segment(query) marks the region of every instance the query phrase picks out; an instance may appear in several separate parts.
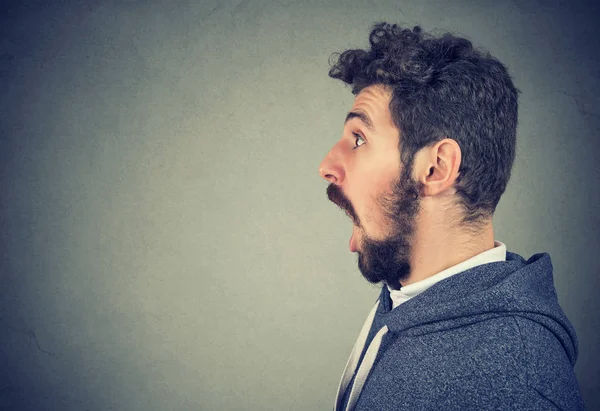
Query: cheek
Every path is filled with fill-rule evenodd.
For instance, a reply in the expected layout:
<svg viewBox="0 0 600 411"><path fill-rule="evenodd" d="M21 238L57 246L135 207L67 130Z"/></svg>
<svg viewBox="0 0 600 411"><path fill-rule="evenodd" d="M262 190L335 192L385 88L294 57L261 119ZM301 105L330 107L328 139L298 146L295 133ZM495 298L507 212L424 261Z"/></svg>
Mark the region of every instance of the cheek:
<svg viewBox="0 0 600 411"><path fill-rule="evenodd" d="M391 193L394 184L400 174L400 166L399 153L396 157L391 149L386 153L377 153L364 151L361 156L356 158L352 164L352 172L348 174L348 180L351 181L352 190L349 194L354 207L360 218L365 220L365 222L382 223L382 212L378 200L382 195Z"/></svg>
<svg viewBox="0 0 600 411"><path fill-rule="evenodd" d="M390 192L386 188L387 185L372 179L366 179L357 184L354 196L353 205L367 231L372 232L378 231L376 226L384 224L384 214L378 201L382 195L389 193Z"/></svg>

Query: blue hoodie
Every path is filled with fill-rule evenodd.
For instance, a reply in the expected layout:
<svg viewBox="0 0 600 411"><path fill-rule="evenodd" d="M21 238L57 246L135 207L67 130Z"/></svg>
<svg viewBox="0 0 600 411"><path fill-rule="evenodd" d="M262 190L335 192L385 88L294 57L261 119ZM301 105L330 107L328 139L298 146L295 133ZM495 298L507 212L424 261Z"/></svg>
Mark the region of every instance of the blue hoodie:
<svg viewBox="0 0 600 411"><path fill-rule="evenodd" d="M364 328L354 349L362 351L357 363L349 363L336 398L335 410L585 410L573 368L577 358L577 338L574 330L558 303L553 281L551 260L547 253L534 254L527 262L517 254L507 252L507 260L477 266L443 280L393 310L388 288L384 286L371 314L372 326Z"/></svg>

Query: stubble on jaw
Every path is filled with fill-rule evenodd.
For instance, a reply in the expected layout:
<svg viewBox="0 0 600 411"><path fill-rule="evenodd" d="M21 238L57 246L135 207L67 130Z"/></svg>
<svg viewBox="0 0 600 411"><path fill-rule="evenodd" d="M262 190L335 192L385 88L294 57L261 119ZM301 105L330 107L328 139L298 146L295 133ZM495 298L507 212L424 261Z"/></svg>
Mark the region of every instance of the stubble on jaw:
<svg viewBox="0 0 600 411"><path fill-rule="evenodd" d="M423 184L413 180L410 171L403 171L390 193L380 196L376 202L381 210L388 225L390 234L384 240L375 240L366 235L360 240L358 256L358 263L360 271L367 281L374 283L384 282L392 288L398 290L401 286L400 282L408 280L411 273L410 259L411 247L414 236L416 218L420 208L419 195ZM405 170L412 170L412 163Z"/></svg>

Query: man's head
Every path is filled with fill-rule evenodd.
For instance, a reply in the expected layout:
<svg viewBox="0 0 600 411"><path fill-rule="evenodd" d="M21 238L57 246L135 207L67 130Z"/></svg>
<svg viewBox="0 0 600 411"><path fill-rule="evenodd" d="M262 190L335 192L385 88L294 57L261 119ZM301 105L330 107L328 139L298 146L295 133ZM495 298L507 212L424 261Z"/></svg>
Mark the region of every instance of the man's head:
<svg viewBox="0 0 600 411"><path fill-rule="evenodd" d="M351 85L356 98L346 120L342 137L334 146L323 161L320 168L321 175L331 183L327 190L329 198L347 212L355 223L349 249L359 253L359 266L364 276L371 282L384 281L396 290L410 274L411 248L423 227L447 228L452 227L475 233L490 220L508 182L515 155L517 116L517 91L503 64L487 54L475 50L469 41L449 34L437 37L423 33L418 26L411 30L381 23L375 25L370 35L370 50L346 50L336 60L328 75Z"/></svg>

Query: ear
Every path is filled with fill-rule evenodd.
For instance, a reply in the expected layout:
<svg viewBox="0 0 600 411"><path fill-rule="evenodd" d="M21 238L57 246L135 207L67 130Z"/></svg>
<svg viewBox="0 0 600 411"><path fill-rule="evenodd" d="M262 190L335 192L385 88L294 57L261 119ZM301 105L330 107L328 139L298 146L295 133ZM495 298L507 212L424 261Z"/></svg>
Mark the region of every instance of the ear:
<svg viewBox="0 0 600 411"><path fill-rule="evenodd" d="M423 183L423 195L430 196L434 196L443 192L451 188L458 176L458 171L462 160L460 147L456 141L452 139L446 138L430 146L426 147L421 150L420 155L415 164L416 179Z"/></svg>

